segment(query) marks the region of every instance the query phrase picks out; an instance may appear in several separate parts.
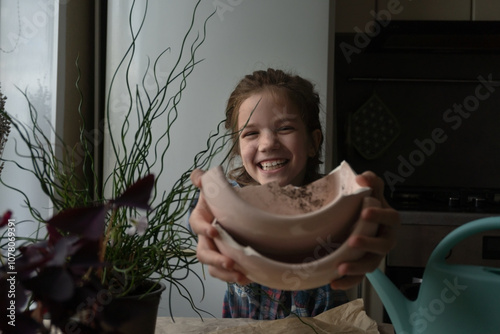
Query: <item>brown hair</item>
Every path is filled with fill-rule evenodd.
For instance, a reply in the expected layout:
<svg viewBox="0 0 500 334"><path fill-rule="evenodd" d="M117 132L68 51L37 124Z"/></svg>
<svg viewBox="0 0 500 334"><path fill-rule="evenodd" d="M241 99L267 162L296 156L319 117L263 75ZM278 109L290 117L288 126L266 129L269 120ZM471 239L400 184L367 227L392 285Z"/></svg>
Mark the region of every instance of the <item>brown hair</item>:
<svg viewBox="0 0 500 334"><path fill-rule="evenodd" d="M297 75L290 74L280 70L270 69L266 71L256 71L242 79L231 94L227 103L225 128L232 131L233 148L230 154L230 162L234 164L234 159L239 156L239 148L238 141L239 137L238 120L239 109L242 103L251 96L267 90L279 94L286 98L296 106L297 106L301 113L301 117L305 124L309 135L318 128L321 132L321 125L319 117L320 109L320 101L319 96L311 82ZM308 160L306 168L305 183L309 183L320 177L319 172L321 145L323 138L321 138L316 155ZM229 173L229 177L242 185L257 184L246 171L242 165L233 169Z"/></svg>

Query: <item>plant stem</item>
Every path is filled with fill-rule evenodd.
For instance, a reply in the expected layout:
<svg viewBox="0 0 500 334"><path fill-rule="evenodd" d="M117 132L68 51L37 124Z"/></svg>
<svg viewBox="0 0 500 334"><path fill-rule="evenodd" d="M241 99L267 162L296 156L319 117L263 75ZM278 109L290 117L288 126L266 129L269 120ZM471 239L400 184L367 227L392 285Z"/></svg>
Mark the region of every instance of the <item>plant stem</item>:
<svg viewBox="0 0 500 334"><path fill-rule="evenodd" d="M112 230L113 230L113 225L116 219L117 208L113 208L112 213L107 226L105 235L100 247L99 260L100 263L104 263L107 246L108 243L110 239ZM98 275L101 280L102 278L102 268L101 268Z"/></svg>

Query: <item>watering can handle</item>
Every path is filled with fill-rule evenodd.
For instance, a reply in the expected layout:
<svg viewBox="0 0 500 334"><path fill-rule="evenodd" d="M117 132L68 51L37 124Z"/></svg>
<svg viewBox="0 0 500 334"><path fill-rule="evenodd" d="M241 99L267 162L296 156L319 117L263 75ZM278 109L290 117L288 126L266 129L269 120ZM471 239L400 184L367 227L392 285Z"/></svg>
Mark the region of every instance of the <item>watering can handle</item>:
<svg viewBox="0 0 500 334"><path fill-rule="evenodd" d="M439 243L430 256L428 263L440 263L444 264L445 260L452 248L460 242L475 234L490 230L500 229L500 217L489 217L472 221L457 228L451 232Z"/></svg>

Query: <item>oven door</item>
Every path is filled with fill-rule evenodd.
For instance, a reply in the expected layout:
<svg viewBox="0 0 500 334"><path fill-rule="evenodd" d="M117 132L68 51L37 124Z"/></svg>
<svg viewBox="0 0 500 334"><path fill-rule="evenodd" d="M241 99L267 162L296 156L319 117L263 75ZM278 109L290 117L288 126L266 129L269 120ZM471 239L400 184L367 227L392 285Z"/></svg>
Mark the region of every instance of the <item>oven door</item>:
<svg viewBox="0 0 500 334"><path fill-rule="evenodd" d="M396 209L409 210L486 212L500 212L500 116L500 54L496 52L470 51L436 51L422 50L411 52L368 49L347 59L338 50L335 60L335 129L338 163L344 159L358 172L371 170L384 179L386 186L386 195ZM337 39L337 44L354 37L341 35Z"/></svg>

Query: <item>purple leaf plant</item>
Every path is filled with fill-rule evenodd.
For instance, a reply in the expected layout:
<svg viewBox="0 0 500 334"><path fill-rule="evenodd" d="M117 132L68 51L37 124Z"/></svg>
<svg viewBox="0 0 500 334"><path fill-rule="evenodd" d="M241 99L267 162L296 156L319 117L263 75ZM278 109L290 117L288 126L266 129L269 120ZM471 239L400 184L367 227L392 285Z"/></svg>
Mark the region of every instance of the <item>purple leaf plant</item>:
<svg viewBox="0 0 500 334"><path fill-rule="evenodd" d="M73 208L62 211L46 221L48 236L47 240L40 241L20 248L14 262L9 262L2 258L2 265L0 269L0 307L9 313L0 320L0 329L2 333L49 333L53 325L64 333L71 332L78 326L79 333L94 333L103 331L103 323L110 323L101 312L96 312L98 295L104 291L109 291L110 287L102 284L101 269L111 264L103 262L103 254L108 246L106 235L106 223L109 211L114 212L122 207L149 209L149 202L155 179L153 175L149 174L132 185L117 198L95 206ZM7 227L12 214L9 210L2 217L2 226ZM50 316L50 325L43 324L43 318ZM91 312L93 317L80 317ZM75 322L75 316L80 316L79 322Z"/></svg>

